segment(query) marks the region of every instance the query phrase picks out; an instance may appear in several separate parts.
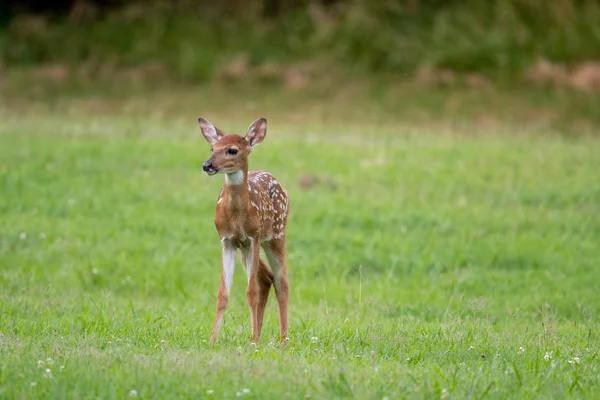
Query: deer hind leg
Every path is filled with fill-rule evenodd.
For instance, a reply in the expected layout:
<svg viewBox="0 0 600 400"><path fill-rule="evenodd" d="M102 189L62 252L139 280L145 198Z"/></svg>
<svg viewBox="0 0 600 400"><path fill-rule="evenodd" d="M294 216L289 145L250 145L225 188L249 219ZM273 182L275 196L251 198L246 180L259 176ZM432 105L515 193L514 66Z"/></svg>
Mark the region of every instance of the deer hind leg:
<svg viewBox="0 0 600 400"><path fill-rule="evenodd" d="M259 343L262 325L262 317L259 322L259 312L261 301L261 293L265 290L259 278L260 270L260 249L259 240L253 238L249 247L242 250L242 257L248 278L248 284L246 292L246 296L251 314L251 319L252 331L251 342ZM265 304L268 296L268 289L264 300ZM264 317L264 306L262 314Z"/></svg>
<svg viewBox="0 0 600 400"><path fill-rule="evenodd" d="M287 275L287 267L285 247L285 239L274 239L269 242L265 242L264 249L272 269L273 277L273 283L277 299L279 311L280 331L280 339L283 343L287 339L288 329L288 312L289 290L289 283Z"/></svg>
<svg viewBox="0 0 600 400"><path fill-rule="evenodd" d="M257 325L258 335L261 335L264 317L265 310L267 305L269 295L271 287L273 283L273 274L271 270L267 264L261 259L259 259L258 276L258 293L257 316Z"/></svg>
<svg viewBox="0 0 600 400"><path fill-rule="evenodd" d="M221 326L222 326L224 313L226 309L229 297L230 290L232 285L235 266L235 262L236 248L224 242L222 252L222 271L220 284L217 296L216 316L209 344L213 345L217 339Z"/></svg>

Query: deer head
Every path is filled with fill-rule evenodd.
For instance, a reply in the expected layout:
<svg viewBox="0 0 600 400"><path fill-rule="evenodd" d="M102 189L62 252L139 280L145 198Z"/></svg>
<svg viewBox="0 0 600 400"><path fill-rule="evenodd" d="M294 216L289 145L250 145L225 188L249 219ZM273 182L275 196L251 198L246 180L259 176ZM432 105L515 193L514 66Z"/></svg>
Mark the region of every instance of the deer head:
<svg viewBox="0 0 600 400"><path fill-rule="evenodd" d="M203 163L203 170L209 175L213 175L219 173L232 174L242 172L247 172L248 166L248 157L253 148L264 140L266 133L267 121L264 117L256 120L250 125L246 134L244 137L234 134L227 134L212 124L207 119L200 117L198 120L202 134L211 147L212 154L208 160Z"/></svg>

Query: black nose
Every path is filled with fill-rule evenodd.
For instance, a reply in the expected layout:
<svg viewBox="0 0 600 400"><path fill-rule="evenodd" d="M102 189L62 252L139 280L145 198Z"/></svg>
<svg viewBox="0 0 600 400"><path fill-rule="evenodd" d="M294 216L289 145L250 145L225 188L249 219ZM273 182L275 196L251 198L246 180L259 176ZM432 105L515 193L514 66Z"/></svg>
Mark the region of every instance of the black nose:
<svg viewBox="0 0 600 400"><path fill-rule="evenodd" d="M203 167L203 171L207 172L208 171L212 169L212 163L208 161L206 162L204 162L202 166Z"/></svg>

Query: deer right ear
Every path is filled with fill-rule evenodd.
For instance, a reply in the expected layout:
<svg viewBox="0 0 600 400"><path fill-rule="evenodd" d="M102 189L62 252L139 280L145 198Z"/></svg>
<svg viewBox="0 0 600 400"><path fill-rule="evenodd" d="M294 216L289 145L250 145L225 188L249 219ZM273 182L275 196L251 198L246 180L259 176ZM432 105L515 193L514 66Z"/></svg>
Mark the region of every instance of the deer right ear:
<svg viewBox="0 0 600 400"><path fill-rule="evenodd" d="M267 122L266 118L259 118L253 122L249 127L245 138L249 143L251 149L262 142L266 136Z"/></svg>
<svg viewBox="0 0 600 400"><path fill-rule="evenodd" d="M198 120L200 127L202 133L207 142L212 145L216 144L219 140L224 134L221 130L217 128L205 118L199 117Z"/></svg>

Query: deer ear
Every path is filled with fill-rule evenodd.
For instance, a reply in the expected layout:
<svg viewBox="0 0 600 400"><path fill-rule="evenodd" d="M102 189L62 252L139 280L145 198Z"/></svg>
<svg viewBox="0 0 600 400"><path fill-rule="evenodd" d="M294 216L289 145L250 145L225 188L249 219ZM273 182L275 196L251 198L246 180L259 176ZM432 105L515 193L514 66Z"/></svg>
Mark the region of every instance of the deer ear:
<svg viewBox="0 0 600 400"><path fill-rule="evenodd" d="M224 137L224 132L217 128L205 118L199 117L198 120L200 127L202 133L207 142L212 145L216 144L223 135Z"/></svg>
<svg viewBox="0 0 600 400"><path fill-rule="evenodd" d="M266 118L258 118L249 126L248 131L245 138L248 142L251 148L261 143L264 139L266 135L267 123Z"/></svg>

